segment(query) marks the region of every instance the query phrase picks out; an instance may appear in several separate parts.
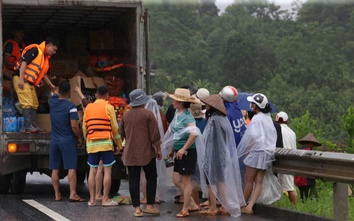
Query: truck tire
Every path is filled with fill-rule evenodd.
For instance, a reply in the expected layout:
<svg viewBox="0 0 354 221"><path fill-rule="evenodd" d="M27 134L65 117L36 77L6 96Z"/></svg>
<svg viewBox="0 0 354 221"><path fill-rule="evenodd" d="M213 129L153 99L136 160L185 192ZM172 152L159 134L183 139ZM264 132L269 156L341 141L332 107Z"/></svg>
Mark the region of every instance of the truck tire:
<svg viewBox="0 0 354 221"><path fill-rule="evenodd" d="M111 182L110 195L117 195L118 192L120 188L121 180L119 179L115 179L113 180L112 178Z"/></svg>
<svg viewBox="0 0 354 221"><path fill-rule="evenodd" d="M85 170L78 170L76 171L77 179L77 183L84 183L86 177L87 171Z"/></svg>
<svg viewBox="0 0 354 221"><path fill-rule="evenodd" d="M125 167L121 159L121 155L115 155L115 158L116 162L112 167L111 181L111 185L110 194L112 195L116 195L120 188L121 181L122 177L122 171L125 171Z"/></svg>
<svg viewBox="0 0 354 221"><path fill-rule="evenodd" d="M23 170L22 171L18 171L13 173L10 185L10 192L13 194L20 194L24 192L26 181L26 177L27 171Z"/></svg>
<svg viewBox="0 0 354 221"><path fill-rule="evenodd" d="M11 174L6 175L0 176L0 194L7 194L9 190L11 181Z"/></svg>

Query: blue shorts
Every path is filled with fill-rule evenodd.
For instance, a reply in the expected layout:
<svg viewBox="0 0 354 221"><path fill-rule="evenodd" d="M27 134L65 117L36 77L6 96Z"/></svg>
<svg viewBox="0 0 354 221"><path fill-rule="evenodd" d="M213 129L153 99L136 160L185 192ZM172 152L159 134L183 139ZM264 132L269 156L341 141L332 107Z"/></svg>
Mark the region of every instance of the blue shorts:
<svg viewBox="0 0 354 221"><path fill-rule="evenodd" d="M110 166L114 164L116 162L113 151L106 151L102 152L92 153L88 154L88 160L87 164L91 167L93 167L97 168L99 165L99 161L102 160L103 162L103 166Z"/></svg>
<svg viewBox="0 0 354 221"><path fill-rule="evenodd" d="M49 169L56 170L64 169L66 170L73 169L77 170L77 149L75 137L71 139L64 140L66 139L64 139L60 141L56 140L51 140L50 144L49 165Z"/></svg>

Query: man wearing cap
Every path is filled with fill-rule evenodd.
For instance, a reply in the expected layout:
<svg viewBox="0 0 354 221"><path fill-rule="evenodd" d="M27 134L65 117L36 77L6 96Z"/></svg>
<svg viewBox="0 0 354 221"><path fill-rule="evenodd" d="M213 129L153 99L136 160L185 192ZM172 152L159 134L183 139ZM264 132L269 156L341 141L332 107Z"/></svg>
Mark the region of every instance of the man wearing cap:
<svg viewBox="0 0 354 221"><path fill-rule="evenodd" d="M296 148L296 135L294 131L287 125L288 123L288 115L284 112L279 112L276 116L276 123L280 124L282 138L283 148L291 149L295 150ZM283 187L283 191L285 191L288 193L289 199L293 204L297 204L297 193L294 187L294 176L285 174L278 174L278 180L282 187Z"/></svg>
<svg viewBox="0 0 354 221"><path fill-rule="evenodd" d="M95 179L100 160L103 160L104 174L102 206L116 206L119 204L109 199L109 195L111 183L111 175L112 165L116 162L114 156L114 150L117 154L122 148L122 141L120 136L118 133L118 124L114 109L107 101L109 97L107 86L99 86L95 95L97 100L93 103L88 104L85 110L83 118L83 133L86 140L86 147L88 155L88 164L90 167L88 182L90 195L90 201L88 202L88 206L96 206L95 197L96 196L95 189ZM115 144L117 148L115 151Z"/></svg>
<svg viewBox="0 0 354 221"><path fill-rule="evenodd" d="M129 189L134 209L133 217L142 217L145 213L159 215L160 211L154 207L157 183L156 157L159 161L162 157L160 146L161 145L159 129L155 116L150 110L143 108L150 98L146 95L144 91L140 89L135 89L129 94L131 110L123 114L119 130L119 132L126 141L122 159L124 165L128 167L129 179ZM147 182L146 186L147 198L147 204L146 209L141 210L140 205L140 175L142 167L143 168Z"/></svg>
<svg viewBox="0 0 354 221"><path fill-rule="evenodd" d="M301 176L296 176L294 177L295 181L295 185L299 187L300 193L300 197L302 201L303 201L309 197L313 197L317 198L318 196L316 188L316 180L312 178L300 177ZM321 143L316 139L312 133L308 133L307 135L299 140L299 142L302 146L298 148L300 149L307 150L311 150L316 146L321 146Z"/></svg>

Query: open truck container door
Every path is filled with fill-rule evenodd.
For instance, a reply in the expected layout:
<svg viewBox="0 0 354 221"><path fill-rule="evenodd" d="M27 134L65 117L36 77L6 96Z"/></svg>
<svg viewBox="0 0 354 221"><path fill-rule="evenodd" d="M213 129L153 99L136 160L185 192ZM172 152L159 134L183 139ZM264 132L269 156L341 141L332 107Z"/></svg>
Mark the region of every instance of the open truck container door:
<svg viewBox="0 0 354 221"><path fill-rule="evenodd" d="M51 59L51 66L48 76L63 79L72 79L80 75L78 82L83 86L88 80L97 79L101 82L107 75L122 79L124 86L116 96L126 96L133 90L137 88L143 88L144 56L144 13L141 1L127 0L46 0L1 0L0 5L0 38L2 43L11 37L11 27L14 21L24 25L25 39L26 45L42 43L47 36L53 36L59 39L60 43L59 50ZM38 172L50 175L48 167L49 163L50 133L50 121L49 112L38 114L38 124L46 129L45 133L4 132L4 125L3 100L4 96L10 96L0 89L0 189L0 193L7 193L9 190L14 193L19 193L24 190L27 172ZM88 169L86 161L87 155L84 145L78 149L78 180L83 180L82 173ZM50 93L44 82L37 92L42 97ZM0 60L1 67L3 62L3 52L1 47ZM0 88L4 87L3 80L0 80ZM79 99L72 97L74 103ZM96 81L92 81L96 88ZM3 79L3 72L0 77Z"/></svg>

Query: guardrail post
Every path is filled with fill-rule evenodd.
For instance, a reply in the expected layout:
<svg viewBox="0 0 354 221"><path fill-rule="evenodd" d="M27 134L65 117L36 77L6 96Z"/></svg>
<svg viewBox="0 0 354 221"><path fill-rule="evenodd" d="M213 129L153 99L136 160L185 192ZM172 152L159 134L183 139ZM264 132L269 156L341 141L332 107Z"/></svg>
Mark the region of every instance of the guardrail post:
<svg viewBox="0 0 354 221"><path fill-rule="evenodd" d="M333 184L333 196L334 216L334 220L339 221L347 221L349 220L349 216L348 214L349 210L348 203L348 185L346 184L335 182Z"/></svg>

